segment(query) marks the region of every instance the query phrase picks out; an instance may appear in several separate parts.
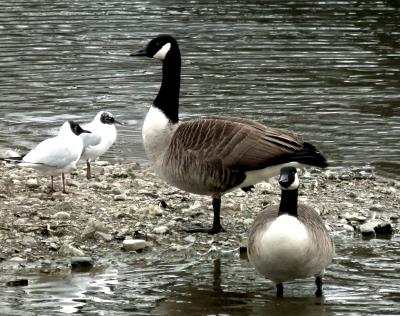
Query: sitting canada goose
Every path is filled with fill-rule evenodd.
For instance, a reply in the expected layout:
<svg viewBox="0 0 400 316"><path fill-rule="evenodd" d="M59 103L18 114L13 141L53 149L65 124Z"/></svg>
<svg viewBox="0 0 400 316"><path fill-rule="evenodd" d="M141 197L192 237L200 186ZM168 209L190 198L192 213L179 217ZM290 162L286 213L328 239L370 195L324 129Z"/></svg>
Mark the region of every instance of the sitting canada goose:
<svg viewBox="0 0 400 316"><path fill-rule="evenodd" d="M82 125L82 128L91 132L92 133L85 133L80 135L83 141L83 146L84 146L82 154L81 159L82 160L86 161L87 166L86 175L87 179L91 179L91 167L90 163L105 153L113 144L117 136L117 132L115 124L123 124L118 121L115 118L110 112L104 111L99 111L92 121L86 124Z"/></svg>
<svg viewBox="0 0 400 316"><path fill-rule="evenodd" d="M237 188L248 188L254 184L279 174L281 167L287 165L299 166L305 164L321 167L326 167L327 163L324 157L318 152L314 146L303 141L302 137L295 134L267 127L257 122L239 117L221 117L217 116L200 118L183 122L178 122L181 63L181 57L179 48L175 39L168 35L160 35L149 42L146 48L130 55L152 57L163 61L163 75L160 90L144 121L142 133L146 153L157 174L172 185L189 192L212 196L212 202L214 214L213 225L211 229L194 229L189 232L206 232L214 234L223 230L220 221L220 207L222 194Z"/></svg>
<svg viewBox="0 0 400 316"><path fill-rule="evenodd" d="M332 261L334 254L334 244L328 233L322 220L316 211L297 202L299 181L297 172L294 167L285 167L281 169L279 181L282 190L280 206L271 206L258 214L250 230L248 240L248 258L257 271L275 283L277 290L277 296L283 296L283 282L295 279L316 276L315 283L317 287L316 296L322 296L322 277L324 270Z"/></svg>
<svg viewBox="0 0 400 316"><path fill-rule="evenodd" d="M57 136L46 139L40 143L33 149L26 154L20 157L13 157L6 159L17 162L20 167L25 167L32 168L43 174L51 177L51 184L50 191L55 192L54 188L53 177L61 173L62 177L62 192L67 194L65 187L65 177L64 173L71 171L79 160L83 149L83 140L78 136L84 133L91 133L89 131L82 129L80 125L72 121L67 121L60 128Z"/></svg>

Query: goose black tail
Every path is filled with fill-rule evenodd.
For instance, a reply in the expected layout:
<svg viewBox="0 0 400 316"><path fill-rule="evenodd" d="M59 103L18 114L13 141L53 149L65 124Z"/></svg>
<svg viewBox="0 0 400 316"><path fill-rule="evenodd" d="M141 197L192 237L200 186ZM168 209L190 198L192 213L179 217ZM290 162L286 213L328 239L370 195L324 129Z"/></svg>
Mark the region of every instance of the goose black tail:
<svg viewBox="0 0 400 316"><path fill-rule="evenodd" d="M296 153L292 156L293 161L296 161L302 164L304 164L322 168L326 168L328 165L328 163L326 159L316 148L316 147L309 143L305 142L302 150Z"/></svg>

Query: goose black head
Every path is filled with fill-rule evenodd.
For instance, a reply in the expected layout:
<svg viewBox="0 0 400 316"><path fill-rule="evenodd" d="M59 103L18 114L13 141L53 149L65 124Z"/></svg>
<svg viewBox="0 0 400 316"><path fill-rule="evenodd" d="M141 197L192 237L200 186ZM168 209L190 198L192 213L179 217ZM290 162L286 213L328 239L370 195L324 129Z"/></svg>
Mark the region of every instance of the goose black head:
<svg viewBox="0 0 400 316"><path fill-rule="evenodd" d="M298 189L299 185L299 180L297 171L295 167L283 167L280 172L279 183L280 186L282 190L293 190Z"/></svg>
<svg viewBox="0 0 400 316"><path fill-rule="evenodd" d="M150 41L145 48L129 55L131 56L144 56L161 60L163 60L172 52L179 53L179 49L178 45L176 41L172 36L168 35L160 35Z"/></svg>
<svg viewBox="0 0 400 316"><path fill-rule="evenodd" d="M83 133L91 133L90 131L82 129L82 127L77 123L73 121L68 121L69 124L72 132L76 135L78 136Z"/></svg>
<svg viewBox="0 0 400 316"><path fill-rule="evenodd" d="M122 123L121 123L115 119L115 117L109 112L104 111L104 112L101 113L100 118L100 122L104 124L108 124L110 125L114 124L118 124L122 125Z"/></svg>

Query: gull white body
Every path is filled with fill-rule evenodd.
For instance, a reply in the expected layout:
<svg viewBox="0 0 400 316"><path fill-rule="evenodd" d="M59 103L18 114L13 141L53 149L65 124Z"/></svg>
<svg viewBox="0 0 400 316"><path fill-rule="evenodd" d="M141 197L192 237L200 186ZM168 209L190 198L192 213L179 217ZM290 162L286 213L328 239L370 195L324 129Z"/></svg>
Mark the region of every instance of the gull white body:
<svg viewBox="0 0 400 316"><path fill-rule="evenodd" d="M83 150L82 154L81 159L87 161L93 161L102 155L112 146L115 141L117 136L117 132L116 128L114 124L105 124L100 121L100 117L104 111L100 111L90 123L84 124L83 123L82 128L91 132L92 133L85 133L80 135L83 141Z"/></svg>
<svg viewBox="0 0 400 316"><path fill-rule="evenodd" d="M79 161L83 148L83 143L81 138L72 132L68 122L65 122L60 129L58 135L55 137L47 139L38 144L37 146L24 156L22 160L19 164L19 166L32 168L45 175L52 176L58 175L62 173L67 173L76 167L76 163Z"/></svg>

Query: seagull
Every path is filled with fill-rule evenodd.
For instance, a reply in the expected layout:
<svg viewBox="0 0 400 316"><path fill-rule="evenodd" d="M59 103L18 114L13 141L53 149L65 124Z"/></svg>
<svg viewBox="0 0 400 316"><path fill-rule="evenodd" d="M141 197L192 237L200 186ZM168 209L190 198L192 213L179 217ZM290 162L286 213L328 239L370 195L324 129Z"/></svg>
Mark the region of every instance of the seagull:
<svg viewBox="0 0 400 316"><path fill-rule="evenodd" d="M67 193L65 186L65 176L64 174L75 168L83 149L83 142L79 135L92 132L85 130L78 124L73 121L67 121L60 128L57 136L45 140L40 143L33 149L26 154L20 157L12 157L5 159L17 162L20 167L32 168L41 173L51 177L51 181L50 192L55 192L54 188L53 177L61 173L62 177L62 192Z"/></svg>
<svg viewBox="0 0 400 316"><path fill-rule="evenodd" d="M84 124L83 123L82 128L91 132L92 133L84 133L80 135L83 142L83 150L81 160L86 161L87 165L87 173L86 175L87 179L91 179L91 167L90 162L95 160L106 152L113 144L117 136L117 132L115 124L123 125L121 122L117 121L111 113L106 111L100 111L94 118L90 123Z"/></svg>

